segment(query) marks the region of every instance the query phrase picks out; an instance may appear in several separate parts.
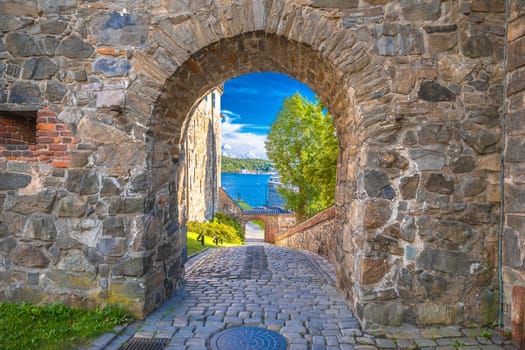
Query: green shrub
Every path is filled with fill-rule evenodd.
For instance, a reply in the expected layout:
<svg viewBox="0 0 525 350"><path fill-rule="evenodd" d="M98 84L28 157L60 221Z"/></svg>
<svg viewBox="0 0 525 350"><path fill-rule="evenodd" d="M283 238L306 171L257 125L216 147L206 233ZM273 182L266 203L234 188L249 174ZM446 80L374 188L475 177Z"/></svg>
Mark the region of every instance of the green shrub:
<svg viewBox="0 0 525 350"><path fill-rule="evenodd" d="M225 242L232 243L242 243L241 239L238 235L236 229L232 226L220 223L215 219L211 222L197 222L193 221L187 223L188 231L203 235L212 238L217 237Z"/></svg>
<svg viewBox="0 0 525 350"><path fill-rule="evenodd" d="M236 219L225 214L220 212L215 214L214 220L215 219L220 223L228 225L234 227L238 235L243 242L245 239L245 233L241 225Z"/></svg>

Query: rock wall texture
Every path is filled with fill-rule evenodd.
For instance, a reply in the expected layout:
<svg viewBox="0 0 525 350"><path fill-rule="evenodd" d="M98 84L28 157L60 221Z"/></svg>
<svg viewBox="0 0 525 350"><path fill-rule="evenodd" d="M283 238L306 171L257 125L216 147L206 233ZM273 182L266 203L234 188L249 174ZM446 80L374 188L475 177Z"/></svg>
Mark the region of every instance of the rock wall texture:
<svg viewBox="0 0 525 350"><path fill-rule="evenodd" d="M283 246L310 251L325 257L332 263L335 264L335 243L338 236L334 230L335 216L335 207L330 207L306 221L301 223L293 228L286 231L281 234L275 236L275 244L279 246Z"/></svg>
<svg viewBox="0 0 525 350"><path fill-rule="evenodd" d="M186 133L183 137L184 143L185 164L184 169L187 180L186 189L188 198L188 220L201 222L212 219L216 212L219 205L219 197L221 160L220 156L221 144L220 132L221 122L221 112L220 98L223 90L217 88L203 98L189 118Z"/></svg>
<svg viewBox="0 0 525 350"><path fill-rule="evenodd" d="M505 162L505 195L504 199L505 207L504 215L503 244L502 258L503 262L504 302L504 317L505 325L509 326L513 323L513 334L518 336L519 342L517 346L525 346L523 307L524 297L523 288L512 288L516 286L525 286L525 268L524 264L525 252L523 244L525 240L525 172L525 149L524 145L525 125L525 1L511 0L509 4L507 38L507 68L506 91L505 146L504 158ZM511 305L521 305L521 307L513 308L511 313Z"/></svg>
<svg viewBox="0 0 525 350"><path fill-rule="evenodd" d="M505 146L508 204L519 192L520 135L504 137L501 125L504 108L505 46L508 39L508 77L521 87L520 63L523 38L507 34L520 32L522 1L511 1L514 10L506 14L504 1L470 0L364 0L354 1L288 0L198 1L152 0L144 1L0 0L0 112L29 111L36 116L35 144L3 145L0 166L0 300L29 300L63 299L73 303L122 302L142 317L156 307L183 283L185 253L185 227L192 190L184 170L187 154L184 144L191 114L208 91L233 77L253 71L279 71L307 84L316 91L333 116L340 143L335 209L335 256L338 285L364 325L409 323L418 325L493 322L497 308L498 229L500 221L500 153ZM504 207L508 236L523 239L513 215L521 213L521 199ZM511 93L509 82L507 126L518 120L521 92ZM517 282L523 283L516 251L509 251L507 266ZM506 32L508 19L514 21Z"/></svg>

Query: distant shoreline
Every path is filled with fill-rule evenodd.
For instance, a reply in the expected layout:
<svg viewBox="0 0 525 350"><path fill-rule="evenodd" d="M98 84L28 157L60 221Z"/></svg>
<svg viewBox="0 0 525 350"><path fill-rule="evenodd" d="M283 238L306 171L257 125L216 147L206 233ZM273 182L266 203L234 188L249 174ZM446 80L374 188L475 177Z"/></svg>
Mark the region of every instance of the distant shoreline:
<svg viewBox="0 0 525 350"><path fill-rule="evenodd" d="M274 175L277 173L271 172L255 172L251 171L239 172L225 171L221 171L221 173L231 174L248 175Z"/></svg>

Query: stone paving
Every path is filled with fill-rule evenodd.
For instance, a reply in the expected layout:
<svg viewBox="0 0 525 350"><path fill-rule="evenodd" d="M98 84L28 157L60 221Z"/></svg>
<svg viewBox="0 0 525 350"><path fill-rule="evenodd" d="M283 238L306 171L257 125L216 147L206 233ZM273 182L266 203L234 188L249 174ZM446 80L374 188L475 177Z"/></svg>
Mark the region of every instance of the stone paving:
<svg viewBox="0 0 525 350"><path fill-rule="evenodd" d="M187 263L187 284L161 307L143 321L133 323L115 335L107 334L93 343L89 350L116 349L133 337L152 338L171 338L166 350L205 350L212 335L226 328L242 325L264 328L279 332L288 340L288 350L310 349L315 350L355 349L360 350L385 349L428 349L443 350L454 349L491 350L502 349L515 350L508 340L489 330L474 328L463 329L456 327L418 329L410 327L377 330L369 334L363 333L358 322L342 297L337 294L333 268L326 260L314 254L263 244L253 244L240 247L208 250Z"/></svg>

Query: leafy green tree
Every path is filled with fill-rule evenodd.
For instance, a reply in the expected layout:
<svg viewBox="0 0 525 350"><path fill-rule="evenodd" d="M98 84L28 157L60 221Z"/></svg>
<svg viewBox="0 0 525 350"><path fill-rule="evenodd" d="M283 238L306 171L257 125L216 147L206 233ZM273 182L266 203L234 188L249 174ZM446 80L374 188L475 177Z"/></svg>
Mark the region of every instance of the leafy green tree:
<svg viewBox="0 0 525 350"><path fill-rule="evenodd" d="M271 170L272 166L271 162L267 160L261 159L249 159L235 158L223 156L221 158L221 170L224 172L238 173L244 170L251 172L267 172Z"/></svg>
<svg viewBox="0 0 525 350"><path fill-rule="evenodd" d="M294 211L299 221L312 216L334 203L336 172L338 153L338 141L332 119L328 113L323 113L324 107L319 101L311 102L297 93L285 99L270 130L266 144L267 155L279 172L283 186L278 190L286 201L286 207Z"/></svg>

